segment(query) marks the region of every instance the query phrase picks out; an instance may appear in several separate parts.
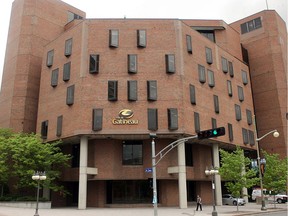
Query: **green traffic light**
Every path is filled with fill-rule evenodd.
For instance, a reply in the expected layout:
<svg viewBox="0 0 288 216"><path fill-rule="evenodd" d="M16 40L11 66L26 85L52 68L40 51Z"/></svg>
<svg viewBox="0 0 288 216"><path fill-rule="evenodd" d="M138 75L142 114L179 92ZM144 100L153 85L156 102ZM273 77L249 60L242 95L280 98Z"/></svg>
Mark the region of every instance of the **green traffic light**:
<svg viewBox="0 0 288 216"><path fill-rule="evenodd" d="M217 135L217 130L213 130L213 135Z"/></svg>

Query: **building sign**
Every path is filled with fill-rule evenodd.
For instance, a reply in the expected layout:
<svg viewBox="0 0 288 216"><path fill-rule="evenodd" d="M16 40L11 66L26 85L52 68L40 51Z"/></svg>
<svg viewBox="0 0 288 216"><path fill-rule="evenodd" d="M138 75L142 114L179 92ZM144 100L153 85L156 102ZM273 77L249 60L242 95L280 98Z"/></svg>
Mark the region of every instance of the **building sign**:
<svg viewBox="0 0 288 216"><path fill-rule="evenodd" d="M112 119L112 124L117 125L137 125L139 122L139 120L132 119L132 118L134 114L132 110L128 109L125 109L121 110L116 118Z"/></svg>

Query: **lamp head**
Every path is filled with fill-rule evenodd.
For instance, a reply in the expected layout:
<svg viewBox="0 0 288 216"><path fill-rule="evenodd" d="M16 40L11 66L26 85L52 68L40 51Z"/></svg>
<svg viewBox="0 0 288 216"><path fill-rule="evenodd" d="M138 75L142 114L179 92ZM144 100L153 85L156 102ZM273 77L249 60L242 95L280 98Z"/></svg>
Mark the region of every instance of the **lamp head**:
<svg viewBox="0 0 288 216"><path fill-rule="evenodd" d="M275 131L273 134L273 136L276 138L280 136L278 135L280 135L278 131Z"/></svg>

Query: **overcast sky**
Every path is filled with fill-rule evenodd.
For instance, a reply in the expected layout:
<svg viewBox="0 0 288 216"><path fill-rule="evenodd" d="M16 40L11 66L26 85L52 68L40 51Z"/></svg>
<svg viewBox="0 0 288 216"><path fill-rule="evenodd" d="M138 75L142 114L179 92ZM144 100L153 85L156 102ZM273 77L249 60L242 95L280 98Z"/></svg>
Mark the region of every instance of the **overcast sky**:
<svg viewBox="0 0 288 216"><path fill-rule="evenodd" d="M223 20L228 24L235 21L263 10L267 9L267 4L269 9L276 10L278 13L287 24L287 0L141 0L89 0L62 0L65 2L85 12L88 19L89 18L123 18L124 16L127 18L168 18L191 19L219 19ZM0 87L3 68L6 46L7 36L10 18L11 7L13 0L2 0L0 10L1 17L0 34Z"/></svg>

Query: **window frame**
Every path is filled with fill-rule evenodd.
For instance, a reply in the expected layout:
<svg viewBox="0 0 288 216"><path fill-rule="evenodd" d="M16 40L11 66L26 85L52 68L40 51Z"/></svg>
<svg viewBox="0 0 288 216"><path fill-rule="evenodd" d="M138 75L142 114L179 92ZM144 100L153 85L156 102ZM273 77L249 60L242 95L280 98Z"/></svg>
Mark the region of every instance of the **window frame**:
<svg viewBox="0 0 288 216"><path fill-rule="evenodd" d="M166 72L167 73L174 73L176 72L175 59L175 55L173 54L166 54L165 56Z"/></svg>
<svg viewBox="0 0 288 216"><path fill-rule="evenodd" d="M211 65L213 62L213 60L212 49L208 47L205 47L206 60L207 64Z"/></svg>
<svg viewBox="0 0 288 216"><path fill-rule="evenodd" d="M63 67L63 81L65 82L70 80L71 68L71 61L66 63L65 63Z"/></svg>
<svg viewBox="0 0 288 216"><path fill-rule="evenodd" d="M147 43L146 30L142 29L138 29L137 32L137 47L140 48L146 48Z"/></svg>
<svg viewBox="0 0 288 216"><path fill-rule="evenodd" d="M235 105L235 112L236 120L238 121L242 120L241 107L240 105L236 104Z"/></svg>
<svg viewBox="0 0 288 216"><path fill-rule="evenodd" d="M117 101L118 99L118 81L114 80L108 80L108 101Z"/></svg>
<svg viewBox="0 0 288 216"><path fill-rule="evenodd" d="M196 105L196 89L194 85L190 84L189 86L190 94L190 102L192 105Z"/></svg>
<svg viewBox="0 0 288 216"><path fill-rule="evenodd" d="M178 109L176 108L169 108L167 109L168 117L168 129L171 130L177 130L178 128Z"/></svg>
<svg viewBox="0 0 288 216"><path fill-rule="evenodd" d="M100 55L98 54L90 54L89 61L89 73L92 74L99 73L99 67L100 59Z"/></svg>
<svg viewBox="0 0 288 216"><path fill-rule="evenodd" d="M227 80L227 88L228 94L231 98L233 95L233 91L232 84L231 80Z"/></svg>
<svg viewBox="0 0 288 216"><path fill-rule="evenodd" d="M127 83L127 93L128 101L137 101L138 97L137 96L138 93L137 88L137 80L128 80Z"/></svg>
<svg viewBox="0 0 288 216"><path fill-rule="evenodd" d="M198 65L198 70L199 82L203 84L206 82L206 70L204 66L199 64Z"/></svg>
<svg viewBox="0 0 288 216"><path fill-rule="evenodd" d="M244 92L243 87L239 86L237 86L238 96L239 101L242 102L244 101Z"/></svg>
<svg viewBox="0 0 288 216"><path fill-rule="evenodd" d="M219 114L220 112L219 97L217 95L213 95L214 107L214 109L215 113Z"/></svg>
<svg viewBox="0 0 288 216"><path fill-rule="evenodd" d="M65 49L64 54L67 58L68 57L72 55L72 50L73 40L74 39L70 38L66 40L65 43Z"/></svg>
<svg viewBox="0 0 288 216"><path fill-rule="evenodd" d="M93 108L92 111L92 130L94 131L98 131L102 130L103 124L103 109L101 108Z"/></svg>
<svg viewBox="0 0 288 216"><path fill-rule="evenodd" d="M75 87L75 86L76 85L72 85L67 87L66 101L66 105L70 106L74 104Z"/></svg>
<svg viewBox="0 0 288 216"><path fill-rule="evenodd" d="M186 35L186 45L187 51L190 55L191 54L193 53L192 46L192 39L191 35Z"/></svg>
<svg viewBox="0 0 288 216"><path fill-rule="evenodd" d="M212 70L208 69L207 68L208 82L209 87L213 88L214 86L215 88L215 81L214 72Z"/></svg>
<svg viewBox="0 0 288 216"><path fill-rule="evenodd" d="M148 120L147 118L148 124L148 130L154 131L158 130L158 109L154 108L148 108L147 110L147 114Z"/></svg>
<svg viewBox="0 0 288 216"><path fill-rule="evenodd" d="M57 86L58 84L59 72L59 68L55 68L57 69L52 70L51 77L51 85L53 88Z"/></svg>
<svg viewBox="0 0 288 216"><path fill-rule="evenodd" d="M198 112L194 112L194 124L195 132L197 133L201 130L200 121L200 114Z"/></svg>
<svg viewBox="0 0 288 216"><path fill-rule="evenodd" d="M157 80L147 80L147 100L150 101L157 101Z"/></svg>
<svg viewBox="0 0 288 216"><path fill-rule="evenodd" d="M241 71L242 81L244 85L247 85L248 83L248 73L246 71L242 70Z"/></svg>
<svg viewBox="0 0 288 216"><path fill-rule="evenodd" d="M128 54L127 59L129 60L127 61L128 67L128 73L137 73L137 66L138 68L137 59L137 54Z"/></svg>
<svg viewBox="0 0 288 216"><path fill-rule="evenodd" d="M228 60L226 58L222 56L221 59L222 71L225 73L229 72L228 71Z"/></svg>
<svg viewBox="0 0 288 216"><path fill-rule="evenodd" d="M110 29L109 32L109 47L114 48L118 48L119 46L119 30L117 29Z"/></svg>
<svg viewBox="0 0 288 216"><path fill-rule="evenodd" d="M54 49L51 50L47 52L46 65L48 67L52 67L53 66L54 56Z"/></svg>
<svg viewBox="0 0 288 216"><path fill-rule="evenodd" d="M57 121L56 136L59 137L62 135L63 118L63 115L61 115L57 117Z"/></svg>
<svg viewBox="0 0 288 216"><path fill-rule="evenodd" d="M122 165L127 166L136 166L143 165L143 141L139 140L126 140L122 142ZM132 146L132 149L130 150L126 150L126 152L129 151L128 153L125 153L125 149L123 149L127 146ZM140 152L138 151L136 150L138 149L133 147L139 146L141 148ZM141 155L140 160L137 160L137 155ZM132 158L125 158L125 155L130 156L132 156ZM130 160L131 162L128 161Z"/></svg>

